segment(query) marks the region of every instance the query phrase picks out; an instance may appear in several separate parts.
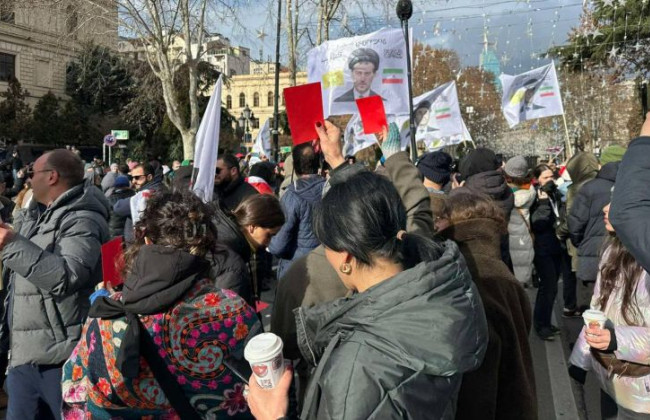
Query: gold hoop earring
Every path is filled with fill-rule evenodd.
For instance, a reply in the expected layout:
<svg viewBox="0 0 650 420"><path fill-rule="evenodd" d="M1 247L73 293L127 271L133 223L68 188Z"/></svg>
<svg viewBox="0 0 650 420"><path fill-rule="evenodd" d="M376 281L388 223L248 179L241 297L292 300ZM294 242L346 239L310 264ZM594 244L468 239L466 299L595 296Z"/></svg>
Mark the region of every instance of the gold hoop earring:
<svg viewBox="0 0 650 420"><path fill-rule="evenodd" d="M348 263L344 263L339 267L339 271L342 273L347 275L351 273L352 269L351 265Z"/></svg>

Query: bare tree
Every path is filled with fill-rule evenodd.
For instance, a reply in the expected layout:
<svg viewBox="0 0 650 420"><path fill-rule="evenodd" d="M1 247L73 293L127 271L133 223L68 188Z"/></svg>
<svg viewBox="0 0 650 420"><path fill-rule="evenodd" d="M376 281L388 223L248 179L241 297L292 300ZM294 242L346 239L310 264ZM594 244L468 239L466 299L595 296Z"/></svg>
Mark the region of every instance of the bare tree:
<svg viewBox="0 0 650 420"><path fill-rule="evenodd" d="M338 9L341 3L341 0L319 0L318 13L317 43L319 45L325 41L329 41L329 34L331 21L333 20Z"/></svg>
<svg viewBox="0 0 650 420"><path fill-rule="evenodd" d="M195 140L200 122L198 94L199 78L197 67L202 58L204 39L207 33L206 18L209 13L216 13L215 2L207 0L81 0L104 10L106 15L99 17L107 19L117 18L117 24L125 31L135 38L134 43L144 57L162 86L162 94L168 118L181 134L185 159L193 159ZM184 112L178 97L174 92L174 77L178 71L187 71L189 82L188 90L190 111L189 116ZM234 5L220 0L217 5L232 11ZM117 17L111 12L118 9Z"/></svg>

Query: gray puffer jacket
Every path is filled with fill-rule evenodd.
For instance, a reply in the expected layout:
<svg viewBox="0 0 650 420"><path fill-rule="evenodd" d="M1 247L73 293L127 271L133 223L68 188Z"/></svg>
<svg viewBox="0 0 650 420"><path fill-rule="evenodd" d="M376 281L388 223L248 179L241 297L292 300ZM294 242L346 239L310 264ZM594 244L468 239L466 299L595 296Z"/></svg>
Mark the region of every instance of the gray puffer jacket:
<svg viewBox="0 0 650 420"><path fill-rule="evenodd" d="M508 226L510 253L513 265L515 277L522 285L531 283L532 279L532 270L534 255L533 237L531 236L530 219L530 208L534 202L536 197L536 190L532 187L529 189L519 189L514 192L514 200L515 206L511 213Z"/></svg>
<svg viewBox="0 0 650 420"><path fill-rule="evenodd" d="M10 368L26 364L60 364L67 359L77 343L90 306L89 297L95 286L101 279L101 245L109 239L108 223L109 205L101 190L95 187L84 188L81 184L65 192L46 209L33 200L28 208L21 210L13 225L17 233L14 240L3 249L4 276L11 282L5 305L7 318L2 327L3 342L10 336Z"/></svg>
<svg viewBox="0 0 650 420"><path fill-rule="evenodd" d="M477 369L482 363L488 340L485 313L479 295L463 258L455 242L445 241L443 255L435 261L425 261L356 295L309 308L302 307L295 310L299 346L304 357L313 365L318 365L308 386L301 419L454 419L456 402L463 373Z"/></svg>

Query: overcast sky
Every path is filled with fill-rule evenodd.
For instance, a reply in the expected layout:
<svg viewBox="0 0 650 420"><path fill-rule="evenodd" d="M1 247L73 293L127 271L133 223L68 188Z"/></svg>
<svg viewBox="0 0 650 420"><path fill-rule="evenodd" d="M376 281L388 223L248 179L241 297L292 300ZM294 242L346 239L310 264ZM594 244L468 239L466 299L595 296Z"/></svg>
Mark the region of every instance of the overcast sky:
<svg viewBox="0 0 650 420"><path fill-rule="evenodd" d="M523 72L547 63L548 59L537 57L551 46L565 44L569 30L579 24L583 0L527 0L521 1L509 0L414 0L414 13L410 21L415 40L439 47L453 49L458 53L464 66L474 66L479 64L479 55L483 47L483 34L486 27L489 40L496 48L497 56L502 59L502 71L510 74ZM231 28L220 24L219 31L230 37L234 44L249 47L254 58L259 58L261 48L265 58L273 55L275 48L275 17L276 1L266 0L250 0L250 5L239 20L241 24ZM399 22L393 9L398 0L390 2L386 8L376 7L364 7L368 19L362 20L360 10L353 5L354 0L345 0L343 5L348 5L347 24L359 33L367 33L385 26L398 27ZM331 37L336 39L339 34L338 23L333 23ZM316 17L311 15L311 21L304 24L315 29ZM260 30L267 34L263 43L257 36ZM305 44L301 49L301 56L305 57L309 47ZM363 7L370 0L357 0ZM284 35L282 41L283 49L287 46Z"/></svg>

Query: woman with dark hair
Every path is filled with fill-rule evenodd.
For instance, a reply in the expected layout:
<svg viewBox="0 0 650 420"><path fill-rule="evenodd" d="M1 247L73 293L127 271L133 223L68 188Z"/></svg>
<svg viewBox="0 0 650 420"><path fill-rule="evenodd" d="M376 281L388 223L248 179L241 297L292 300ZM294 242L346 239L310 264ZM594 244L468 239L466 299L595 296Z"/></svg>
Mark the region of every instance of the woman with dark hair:
<svg viewBox="0 0 650 420"><path fill-rule="evenodd" d="M534 236L534 265L540 280L534 309L533 322L536 332L541 339L551 341L559 332L559 328L551 324L551 319L554 303L557 293L557 285L562 269L562 250L560 242L556 234L556 229L561 223L560 216L563 211L562 207L561 196L554 181L552 168L545 164L540 164L534 170L533 174L537 181L535 201L531 207L531 229Z"/></svg>
<svg viewBox="0 0 650 420"><path fill-rule="evenodd" d="M610 236L601 258L599 272L591 302L591 309L599 310L605 313L607 320L603 329L596 327L583 328L572 352L569 371L573 378L584 384L586 371L593 370L597 375L601 388L601 414L603 419L650 419L650 394L648 390L650 379L650 276L623 245L609 221L609 204L603 208L605 225Z"/></svg>
<svg viewBox="0 0 650 420"><path fill-rule="evenodd" d="M330 187L314 217L314 231L325 249L326 259L353 296L296 310L298 342L304 358L316 367L306 391L301 419L328 418L362 419L373 418L453 418L457 394L463 373L477 368L481 363L487 342L487 329L484 311L477 291L457 246L451 240L438 244L431 239L406 232L407 212L396 189L387 178L368 172L362 172ZM275 394L271 398L252 382L249 397L253 414L260 417L283 405L288 396ZM326 137L331 133L341 133L327 120L324 127L318 126L323 151L330 147L329 142L339 145L339 139ZM266 397L278 400L267 402Z"/></svg>
<svg viewBox="0 0 650 420"><path fill-rule="evenodd" d="M196 419L206 417L246 416L248 411L243 395L243 384L223 360L241 360L245 343L261 329L252 309L233 291L217 289L209 275L214 268L208 260L212 255L227 252L216 241L217 235L212 222L212 210L193 194L163 193L152 196L136 227L136 240L125 253L123 271L125 280L123 291L110 297L99 297L93 303L79 343L64 366L63 380L64 418L170 418Z"/></svg>
<svg viewBox="0 0 650 420"><path fill-rule="evenodd" d="M241 295L252 305L261 298L262 280L272 278L270 255L266 250L272 238L280 229L285 221L285 216L279 201L275 196L266 194L255 194L246 198L231 212L216 211L215 223L219 234L219 240L237 253L248 266L246 278L237 280L247 291Z"/></svg>
<svg viewBox="0 0 650 420"><path fill-rule="evenodd" d="M537 419L537 411L534 372L528 337L531 329L530 303L523 288L500 258L500 237L506 229L506 222L502 210L487 196L462 189L456 189L451 192L445 203L445 207L436 224L447 227L439 231L440 236L455 241L466 261L473 280L478 289L487 317L489 338L487 349L483 363L478 370L464 374L458 399L456 419Z"/></svg>

